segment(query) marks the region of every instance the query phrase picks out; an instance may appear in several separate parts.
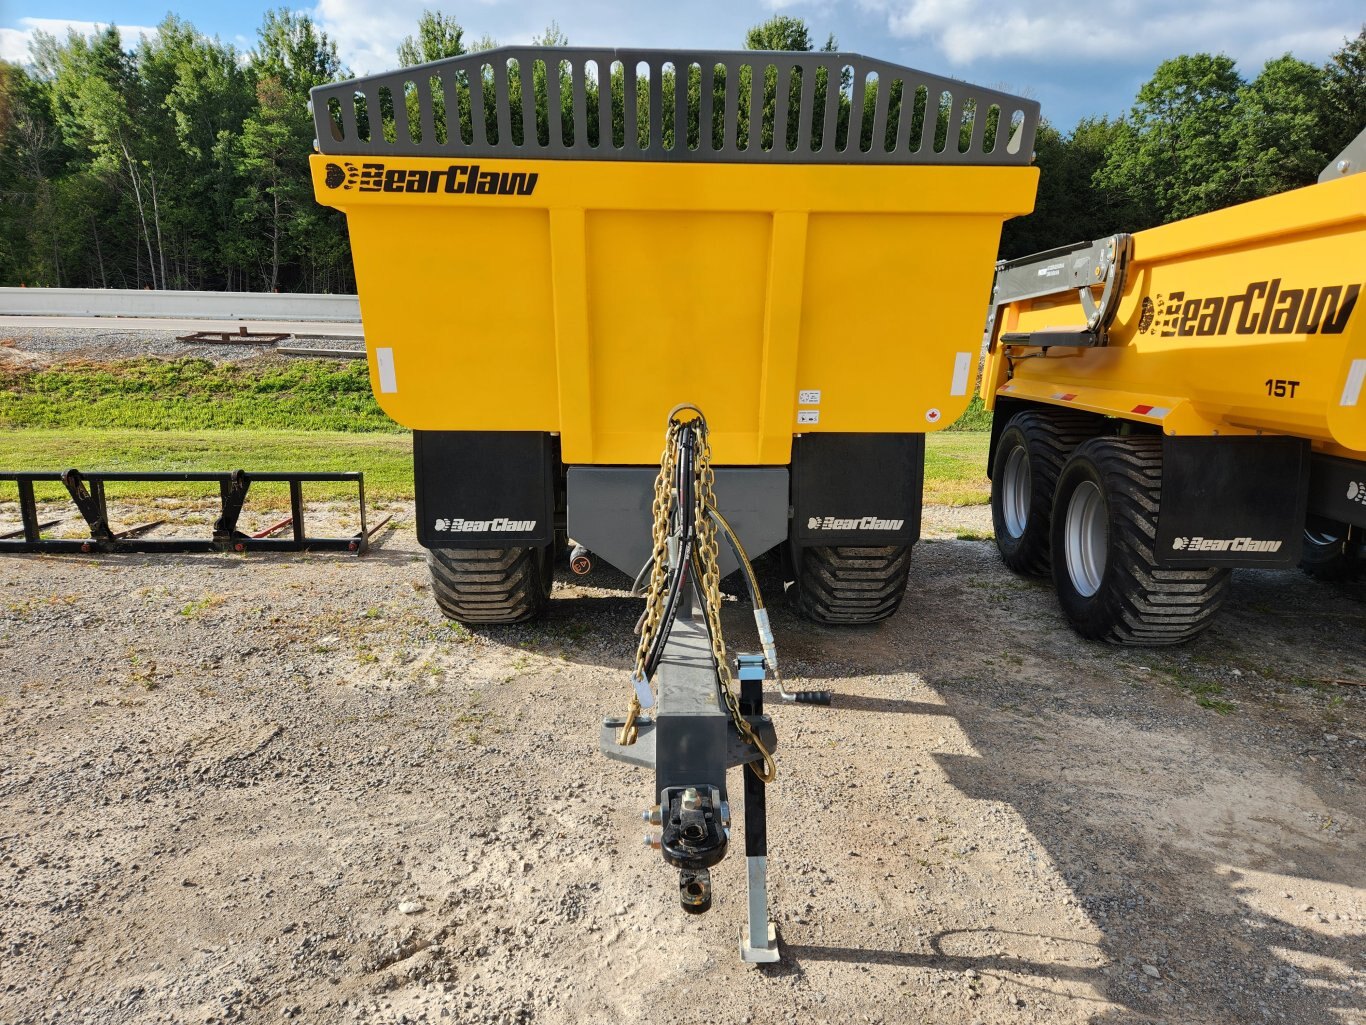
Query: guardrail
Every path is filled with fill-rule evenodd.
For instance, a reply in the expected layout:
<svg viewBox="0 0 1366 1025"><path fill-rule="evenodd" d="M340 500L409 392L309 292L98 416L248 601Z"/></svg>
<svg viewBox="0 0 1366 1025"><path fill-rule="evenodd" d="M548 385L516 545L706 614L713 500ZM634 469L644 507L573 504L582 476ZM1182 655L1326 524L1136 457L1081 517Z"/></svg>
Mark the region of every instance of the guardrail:
<svg viewBox="0 0 1366 1025"><path fill-rule="evenodd" d="M21 288L0 288L0 316L111 317L326 323L360 323L359 299L353 295L113 289Z"/></svg>

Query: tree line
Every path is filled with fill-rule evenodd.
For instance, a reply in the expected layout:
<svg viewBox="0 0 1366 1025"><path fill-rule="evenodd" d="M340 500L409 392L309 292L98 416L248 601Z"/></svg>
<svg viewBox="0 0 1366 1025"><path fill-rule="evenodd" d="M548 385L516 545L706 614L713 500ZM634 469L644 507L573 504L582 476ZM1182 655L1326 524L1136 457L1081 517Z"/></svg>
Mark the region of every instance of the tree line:
<svg viewBox="0 0 1366 1025"><path fill-rule="evenodd" d="M1187 54L1164 61L1140 89L1129 115L1117 119L1085 118L1066 134L1045 122L1034 144L1041 178L1035 214L1006 222L1001 255L1012 258L1073 242L1096 239L1121 231L1132 232L1315 183L1320 172L1366 125L1366 31L1365 26L1319 66L1286 54L1267 62L1255 78L1246 81L1227 55Z"/></svg>
<svg viewBox="0 0 1366 1025"><path fill-rule="evenodd" d="M315 128L306 107L309 88L351 77L329 37L305 14L284 9L266 13L253 48L244 54L171 14L131 51L113 25L90 36L36 34L28 65L0 64L0 285L340 292L355 291L343 216L314 202L308 164ZM1125 118L1083 120L1067 133L1043 122L1034 147L1042 176L1036 213L1006 224L1001 255L1012 257L1122 230L1135 230L1311 183L1325 164L1366 124L1366 27L1319 66L1285 54L1245 81L1228 56L1183 55L1161 63ZM396 51L399 67L496 47L489 37L471 41L454 17L428 11ZM816 110L835 89L837 146L857 131L862 147L871 146L876 85L863 90L863 111L853 111L848 76L832 83L822 70L815 84ZM744 46L756 50L814 50L812 32L803 20L779 15L747 31ZM771 146L777 85L773 70L766 71L762 111L749 111L748 68L740 71L738 125L743 138L756 129ZM686 84L667 72L661 85L663 103L687 102L689 145L710 126L697 124L700 72L691 68ZM621 70L610 75L612 126L600 125L595 92L585 109L590 139L610 130L618 145L626 128ZM490 132L497 132L491 90L485 90L485 111L471 112L463 89L460 111L437 112L438 131L469 130L470 118L481 113ZM536 133L546 138L547 69L538 63L526 87L535 91ZM393 96L361 114L362 131L394 132ZM515 68L510 79L514 138L520 138L523 84ZM913 137L936 109L923 96L916 101ZM891 86L889 125L895 125L902 100L899 81ZM535 44L564 46L568 41L553 24ZM942 107L938 110L937 146L951 130ZM561 89L564 128L570 131L569 89ZM985 113L988 140L998 129L995 110ZM725 82L718 79L712 109L720 110ZM790 84L793 110L802 85L797 76ZM795 149L797 124L790 118L788 146ZM403 98L416 125L414 96ZM838 49L829 36L820 49Z"/></svg>

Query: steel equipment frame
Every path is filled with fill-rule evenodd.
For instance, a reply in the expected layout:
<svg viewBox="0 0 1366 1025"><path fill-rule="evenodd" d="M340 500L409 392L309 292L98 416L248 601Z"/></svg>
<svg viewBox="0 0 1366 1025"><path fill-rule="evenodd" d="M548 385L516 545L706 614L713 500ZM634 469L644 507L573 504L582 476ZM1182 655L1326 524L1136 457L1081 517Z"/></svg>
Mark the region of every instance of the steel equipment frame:
<svg viewBox="0 0 1366 1025"><path fill-rule="evenodd" d="M372 527L367 523L363 473L357 472L87 472L71 469L64 471L0 471L0 481L17 484L21 528L0 536L0 553L166 553L331 550L364 554L372 537L392 518L387 515ZM105 490L109 482L202 482L219 484L220 511L210 538L152 538L145 536L167 521L158 519L116 532L110 525ZM360 532L344 537L312 536L307 533L302 485L308 482L356 482L360 514ZM61 520L39 521L34 489L37 482L61 482L91 532L89 538L44 538L41 533ZM291 515L252 535L238 529L238 520L252 483L288 483ZM277 537L287 529L290 537Z"/></svg>

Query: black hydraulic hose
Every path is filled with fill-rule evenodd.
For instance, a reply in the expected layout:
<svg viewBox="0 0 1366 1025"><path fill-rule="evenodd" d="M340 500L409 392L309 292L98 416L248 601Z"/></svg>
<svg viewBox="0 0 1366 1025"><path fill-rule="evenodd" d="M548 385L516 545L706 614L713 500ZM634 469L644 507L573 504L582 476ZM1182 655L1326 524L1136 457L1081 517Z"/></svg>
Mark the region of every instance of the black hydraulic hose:
<svg viewBox="0 0 1366 1025"><path fill-rule="evenodd" d="M694 460L696 438L692 428L684 427L680 432L678 443L679 448L675 483L678 498L676 506L678 522L675 526L679 545L676 564L667 577L662 620L646 657L644 668L646 680L652 680L675 621L685 586L691 586L687 578L694 546L696 526L692 509Z"/></svg>
<svg viewBox="0 0 1366 1025"><path fill-rule="evenodd" d="M689 539L680 553L679 567L671 578L671 584L666 594L665 605L660 625L651 648L647 654L644 670L646 679L651 681L662 658L663 652L677 615L685 586L691 586L691 582L688 578L689 561L692 551L692 543Z"/></svg>
<svg viewBox="0 0 1366 1025"><path fill-rule="evenodd" d="M629 593L631 597L640 597L643 593L642 588L646 581L652 572L654 564L654 556L651 555L635 578Z"/></svg>
<svg viewBox="0 0 1366 1025"><path fill-rule="evenodd" d="M685 427L680 430L679 445L679 456L677 462L675 483L678 497L676 508L678 521L675 525L675 532L680 536L680 542L692 536L695 531L694 512L694 469L696 437L692 428Z"/></svg>

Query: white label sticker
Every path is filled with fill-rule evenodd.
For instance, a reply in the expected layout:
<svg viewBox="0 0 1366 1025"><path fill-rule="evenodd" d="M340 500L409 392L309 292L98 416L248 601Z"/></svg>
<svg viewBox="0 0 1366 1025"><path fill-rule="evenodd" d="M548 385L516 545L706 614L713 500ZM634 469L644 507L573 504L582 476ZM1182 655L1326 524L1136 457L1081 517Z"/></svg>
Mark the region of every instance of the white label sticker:
<svg viewBox="0 0 1366 1025"><path fill-rule="evenodd" d="M1366 359L1358 359L1353 361L1349 370L1340 403L1341 406L1355 406L1359 402L1364 383L1366 383Z"/></svg>
<svg viewBox="0 0 1366 1025"><path fill-rule="evenodd" d="M804 405L819 405L821 402L821 391L818 389L799 390L798 403Z"/></svg>
<svg viewBox="0 0 1366 1025"><path fill-rule="evenodd" d="M820 412L817 410L799 410L797 414L797 424L815 424L819 423Z"/></svg>
<svg viewBox="0 0 1366 1025"><path fill-rule="evenodd" d="M955 355L955 360L950 392L951 396L961 396L966 395L968 386L968 378L972 361L971 353L958 351Z"/></svg>
<svg viewBox="0 0 1366 1025"><path fill-rule="evenodd" d="M390 394L397 392L395 364L392 348L385 347L375 349L379 384L381 393Z"/></svg>

